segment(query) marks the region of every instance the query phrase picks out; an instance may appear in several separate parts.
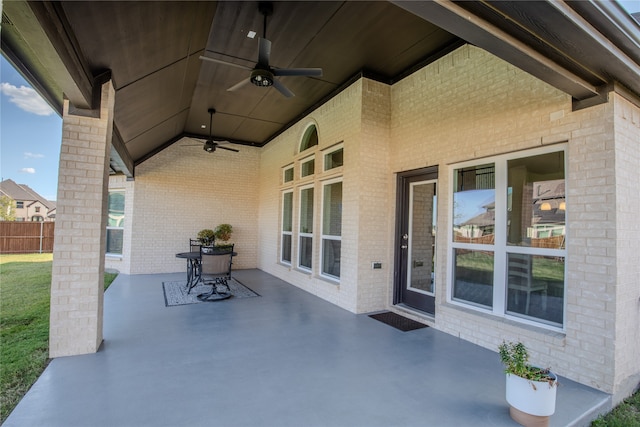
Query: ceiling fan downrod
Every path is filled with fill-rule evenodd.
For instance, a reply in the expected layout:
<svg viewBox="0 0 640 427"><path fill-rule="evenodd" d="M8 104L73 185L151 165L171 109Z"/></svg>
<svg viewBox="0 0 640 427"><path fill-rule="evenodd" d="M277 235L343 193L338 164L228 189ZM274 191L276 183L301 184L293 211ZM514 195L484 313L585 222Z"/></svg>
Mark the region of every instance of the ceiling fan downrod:
<svg viewBox="0 0 640 427"><path fill-rule="evenodd" d="M273 4L270 2L259 2L258 7L259 11L263 16L263 38L267 39L266 38L267 20L268 16L272 15L273 11Z"/></svg>

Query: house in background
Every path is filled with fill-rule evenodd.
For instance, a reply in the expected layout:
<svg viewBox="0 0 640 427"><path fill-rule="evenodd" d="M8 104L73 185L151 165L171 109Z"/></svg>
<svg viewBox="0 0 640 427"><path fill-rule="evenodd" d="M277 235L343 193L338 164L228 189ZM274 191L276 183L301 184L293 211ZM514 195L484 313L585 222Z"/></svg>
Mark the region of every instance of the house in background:
<svg viewBox="0 0 640 427"><path fill-rule="evenodd" d="M3 51L64 117L56 237L52 285L51 357L96 352L102 341L102 271L105 266L130 275L183 271L184 263L174 257L200 229L231 222L238 256L233 268L258 268L356 314L389 309L494 351L503 339L525 341L536 363L553 366L559 374L611 394L613 404L628 396L640 383L640 299L637 213L640 209L640 25L614 2L579 1L499 2L424 2L276 2L269 17L272 63L282 67L323 67L323 77L267 76L265 88L242 84L265 76L266 51L254 66L259 43L240 30L253 29L262 34L262 12L253 2L9 2L4 5ZM201 150L210 133L240 151ZM481 212L488 212L469 237L459 231ZM88 308L81 313L69 301L81 293Z"/></svg>
<svg viewBox="0 0 640 427"><path fill-rule="evenodd" d="M25 184L18 184L10 179L0 182L0 194L4 195L15 202L15 221L55 221L55 203L47 200Z"/></svg>

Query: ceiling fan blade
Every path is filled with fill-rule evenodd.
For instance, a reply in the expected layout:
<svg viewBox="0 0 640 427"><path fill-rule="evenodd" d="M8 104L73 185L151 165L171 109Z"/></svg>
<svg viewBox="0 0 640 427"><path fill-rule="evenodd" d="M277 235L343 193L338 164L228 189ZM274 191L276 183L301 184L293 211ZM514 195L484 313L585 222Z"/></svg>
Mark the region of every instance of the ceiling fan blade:
<svg viewBox="0 0 640 427"><path fill-rule="evenodd" d="M324 74L321 68L291 68L289 69L273 69L273 74L276 76L309 76L320 77Z"/></svg>
<svg viewBox="0 0 640 427"><path fill-rule="evenodd" d="M182 144L179 146L184 147L202 147L204 143L195 138L191 137L186 137L186 139L188 139L192 141L198 143L196 144Z"/></svg>
<svg viewBox="0 0 640 427"><path fill-rule="evenodd" d="M204 60L225 65L231 66L245 70L251 71L252 69L253 68L242 65L229 62L209 57L205 56L198 57L202 60Z"/></svg>
<svg viewBox="0 0 640 427"><path fill-rule="evenodd" d="M250 82L250 80L249 78L245 78L238 83L228 88L227 91L234 91L244 86L245 85Z"/></svg>
<svg viewBox="0 0 640 427"><path fill-rule="evenodd" d="M275 88L283 95L288 98L295 96L293 92L292 92L285 86L280 82L279 81L274 79L273 86Z"/></svg>
<svg viewBox="0 0 640 427"><path fill-rule="evenodd" d="M263 38L259 38L259 44L258 63L264 65L268 66L269 65L271 49L271 42L267 39Z"/></svg>
<svg viewBox="0 0 640 427"><path fill-rule="evenodd" d="M217 148L226 150L235 152L239 152L239 150L223 146L219 145L218 144Z"/></svg>

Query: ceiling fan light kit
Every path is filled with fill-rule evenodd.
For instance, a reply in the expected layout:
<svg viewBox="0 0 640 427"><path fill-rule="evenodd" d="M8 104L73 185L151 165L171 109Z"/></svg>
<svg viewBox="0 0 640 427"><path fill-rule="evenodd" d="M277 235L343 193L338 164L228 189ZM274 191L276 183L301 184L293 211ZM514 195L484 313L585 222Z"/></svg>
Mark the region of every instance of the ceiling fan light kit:
<svg viewBox="0 0 640 427"><path fill-rule="evenodd" d="M254 69L251 73L250 81L253 84L260 87L267 87L273 85L273 74L267 70L258 69Z"/></svg>
<svg viewBox="0 0 640 427"><path fill-rule="evenodd" d="M238 83L228 88L227 91L234 91L244 86L246 82L250 82L256 86L266 88L273 86L279 92L287 98L295 96L289 89L275 78L275 76L302 76L321 77L323 73L322 68L274 68L270 66L271 41L266 38L266 31L267 17L273 13L273 4L270 2L260 2L258 5L258 10L264 17L264 30L263 37L258 38L259 46L258 57L258 61L253 68L218 59L205 56L200 56L200 60L205 60L224 65L231 66L251 71L249 78L244 79Z"/></svg>

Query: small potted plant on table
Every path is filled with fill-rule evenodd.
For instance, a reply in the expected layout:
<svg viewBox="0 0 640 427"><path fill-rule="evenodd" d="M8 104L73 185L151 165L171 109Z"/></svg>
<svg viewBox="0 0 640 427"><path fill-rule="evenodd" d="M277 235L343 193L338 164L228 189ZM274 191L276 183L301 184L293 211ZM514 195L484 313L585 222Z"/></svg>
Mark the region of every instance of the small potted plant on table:
<svg viewBox="0 0 640 427"><path fill-rule="evenodd" d="M215 233L213 230L209 229L204 229L200 231L199 231L197 235L198 240L199 240L203 247L208 247L213 246L215 239Z"/></svg>
<svg viewBox="0 0 640 427"><path fill-rule="evenodd" d="M549 426L549 417L555 412L556 394L558 384L556 375L546 368L539 368L528 364L529 355L524 343L503 342L499 347L500 358L505 367L506 379L506 399L510 406L510 416L517 422L526 427L541 426Z"/></svg>
<svg viewBox="0 0 640 427"><path fill-rule="evenodd" d="M216 244L216 247L220 249L225 249L231 247L231 245L227 243L231 237L233 230L232 225L224 223L226 224L221 224L217 226L214 233L216 240L223 242Z"/></svg>

